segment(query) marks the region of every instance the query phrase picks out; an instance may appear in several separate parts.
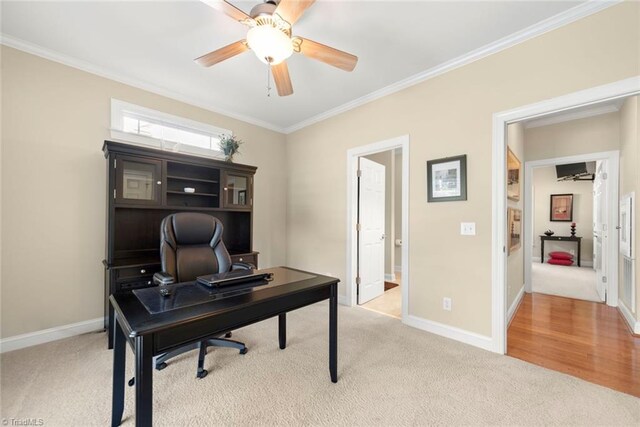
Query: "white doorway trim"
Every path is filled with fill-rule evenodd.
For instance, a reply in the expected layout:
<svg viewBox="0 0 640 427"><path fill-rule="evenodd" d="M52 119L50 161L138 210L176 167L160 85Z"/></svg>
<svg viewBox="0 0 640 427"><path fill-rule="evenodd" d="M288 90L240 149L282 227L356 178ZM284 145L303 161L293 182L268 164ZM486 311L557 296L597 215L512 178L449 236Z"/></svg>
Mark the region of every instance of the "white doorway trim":
<svg viewBox="0 0 640 427"><path fill-rule="evenodd" d="M507 124L585 105L594 104L607 100L626 97L640 93L640 76L630 78L577 92L510 110L493 114L492 159L492 290L492 351L505 355L506 349L507 306L506 283L506 181L505 177L506 163L506 130Z"/></svg>
<svg viewBox="0 0 640 427"><path fill-rule="evenodd" d="M402 246L401 251L402 255L401 270L402 277L401 298L402 322L406 321L408 314L408 304L410 283L409 266L409 139L408 134L394 138L350 149L347 152L347 243L346 290L346 305L355 306L357 302L357 289L355 280L357 268L357 236L356 232L357 216L358 191L357 170L359 157L398 148L402 149L402 199L401 232Z"/></svg>
<svg viewBox="0 0 640 427"><path fill-rule="evenodd" d="M618 223L618 208L619 202L618 198L619 186L619 150L612 151L602 152L525 162L524 189L524 266L525 292L532 293L532 285L531 281L534 239L532 214L533 210L533 170L537 168L559 164L586 162L601 160L606 160L606 172L608 176L606 182L608 207L607 212L608 235L607 254L607 273L608 279L606 285L607 297L606 301L607 305L616 307L618 303L618 236L613 225ZM585 233L591 233L593 229L589 228Z"/></svg>

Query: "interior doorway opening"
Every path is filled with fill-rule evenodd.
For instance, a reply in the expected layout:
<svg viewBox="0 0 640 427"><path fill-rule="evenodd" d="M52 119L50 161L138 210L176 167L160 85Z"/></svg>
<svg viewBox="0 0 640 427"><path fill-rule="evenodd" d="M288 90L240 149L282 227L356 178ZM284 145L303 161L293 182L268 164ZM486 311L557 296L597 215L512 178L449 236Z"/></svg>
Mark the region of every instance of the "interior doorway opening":
<svg viewBox="0 0 640 427"><path fill-rule="evenodd" d="M619 185L618 173L619 155L618 150L525 162L524 184L525 190L524 233L525 248L524 255L524 288L527 293L540 293L601 303L606 302L612 306L617 306L618 296L617 254L615 228L617 221L616 211ZM509 321L515 312L516 300L510 302ZM597 120L617 120L614 112L613 116ZM581 171L576 174L566 172ZM507 281L513 283L513 277Z"/></svg>
<svg viewBox="0 0 640 427"><path fill-rule="evenodd" d="M530 118L506 123L506 170L504 182L506 215L505 304L507 311L504 319L507 330L506 355L562 372L633 395L640 395L640 381L635 380L635 365L640 349L640 338L632 334L639 320L634 308L628 313L627 305L634 303L634 271L627 273L623 267L635 268L634 260L623 264L623 240L635 240L632 226L627 233L622 233L622 207L628 198L625 194L637 186L637 163L629 160L637 157L640 147L637 134L639 97L636 90L630 94ZM521 171L520 162L508 161L515 151L524 165L524 174L512 172L512 167ZM621 159L626 162L620 169Z"/></svg>
<svg viewBox="0 0 640 427"><path fill-rule="evenodd" d="M357 256L357 269L358 303L361 307L400 319L402 313L401 288L402 284L401 277L402 242L401 238L402 214L401 198L402 188L402 148L397 148L359 157L358 178L357 239L358 243Z"/></svg>
<svg viewBox="0 0 640 427"><path fill-rule="evenodd" d="M492 221L492 351L502 354L506 354L507 344L508 309L507 298L507 246L508 242L507 201L507 180L505 179L507 162L507 124L540 117L557 112L576 112L581 107L634 96L640 94L640 76L626 79L561 96L555 98L497 113L493 117L493 134L492 203L493 208ZM637 313L627 312L624 317L631 326L635 321L634 329L640 330ZM637 172L636 166L633 173ZM625 312L621 306L621 312Z"/></svg>
<svg viewBox="0 0 640 427"><path fill-rule="evenodd" d="M400 319L406 319L408 311L408 300L410 291L408 252L409 243L408 208L409 162L409 139L407 135L348 150L347 156L347 221L348 225L347 236L347 304L352 306L356 305Z"/></svg>

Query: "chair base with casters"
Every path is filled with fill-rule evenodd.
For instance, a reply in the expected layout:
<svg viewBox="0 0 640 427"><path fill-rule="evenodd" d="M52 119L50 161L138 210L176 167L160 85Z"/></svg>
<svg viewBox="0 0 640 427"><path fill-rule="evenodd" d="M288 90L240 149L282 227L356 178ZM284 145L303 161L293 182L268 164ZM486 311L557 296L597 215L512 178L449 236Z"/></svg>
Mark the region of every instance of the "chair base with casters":
<svg viewBox="0 0 640 427"><path fill-rule="evenodd" d="M167 367L167 361L170 359L179 355L195 349L199 349L198 367L196 377L201 379L207 376L208 372L204 367L204 361L208 347L213 346L218 347L237 348L242 356L247 353L248 349L244 343L232 340L220 338L211 338L186 346L182 347L170 352L162 354L154 358L155 370L162 370ZM128 381L128 385L132 387L135 385L135 376ZM224 335L228 338L231 337L232 333L229 332Z"/></svg>
<svg viewBox="0 0 640 427"><path fill-rule="evenodd" d="M154 359L155 370L161 370L167 367L167 361L170 359L187 352L195 349L199 349L199 354L197 372L196 377L200 379L206 377L208 371L204 369L204 361L207 350L210 346L221 347L234 348L239 350L239 353L243 355L247 353L248 349L244 343L232 340L217 337L215 338L210 338L191 345L181 347L177 349L158 356ZM225 336L230 337L232 333L228 332Z"/></svg>

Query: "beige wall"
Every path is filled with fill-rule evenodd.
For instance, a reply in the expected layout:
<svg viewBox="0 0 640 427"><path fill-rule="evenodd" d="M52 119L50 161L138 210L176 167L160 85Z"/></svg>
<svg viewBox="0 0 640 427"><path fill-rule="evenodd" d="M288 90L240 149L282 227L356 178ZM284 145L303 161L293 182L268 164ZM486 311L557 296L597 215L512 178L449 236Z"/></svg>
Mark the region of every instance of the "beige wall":
<svg viewBox="0 0 640 427"><path fill-rule="evenodd" d="M539 127L525 129L525 160L530 161L547 159L615 150L620 150L620 121L618 112L606 114Z"/></svg>
<svg viewBox="0 0 640 427"><path fill-rule="evenodd" d="M318 271L330 271L341 277L340 294L345 295L345 285L354 279L346 277L346 153L348 149L406 134L410 135L410 192L409 201L410 241L409 314L485 335L491 335L491 316L492 114L580 90L639 75L640 32L638 3L625 2L496 54L295 132L287 137L288 181L288 204L287 263L292 266ZM468 160L468 200L462 202L426 203L425 164L427 160L466 153ZM460 236L459 230L461 221L476 221L478 234L474 237ZM442 297L452 297L454 309L449 312L442 309Z"/></svg>
<svg viewBox="0 0 640 427"><path fill-rule="evenodd" d="M395 231L393 226L395 222L394 196L395 186L394 182L395 178L394 167L395 166L393 149L365 156L364 157L385 167L385 243L384 241L385 252L384 269L385 275L394 275L394 262L395 254L393 244Z"/></svg>
<svg viewBox="0 0 640 427"><path fill-rule="evenodd" d="M522 213L521 222L522 227L521 238L521 246L509 254L507 260L507 307L511 307L518 294L524 285L524 245L526 244L524 240L524 225L525 221L524 214L524 194L523 190L524 180L524 128L522 123L508 124L507 131L507 142L508 146L521 163L520 172L520 180L519 184L520 188L520 196L519 200L515 200L507 199L507 207L519 209Z"/></svg>
<svg viewBox="0 0 640 427"><path fill-rule="evenodd" d="M573 194L573 220L576 224L576 235L582 237L581 252L581 258L582 266L591 265L593 258L593 183L589 181L564 181L558 182L555 166L537 168L533 169L534 203L533 257L540 257L540 240L538 236L542 235L547 229L552 229L559 236L570 236L570 222L551 222L549 217L550 213L550 194ZM545 257L552 251L561 251L572 252L577 256L576 244L568 242L560 242L546 241L545 246Z"/></svg>
<svg viewBox="0 0 640 427"><path fill-rule="evenodd" d="M634 96L625 101L620 111L621 133L620 156L620 196L623 196L631 192L635 192L635 218L636 230L640 224L640 215L638 211L640 208L640 203L638 199L640 196L640 174L638 170L640 167L640 127L638 124L640 120L640 115L639 96ZM636 317L640 322L640 272L637 271L638 267L638 258L637 251L639 247L638 242L640 238L640 233L636 231L634 245L631 252L635 254L636 272ZM623 295L621 287L619 285L619 296ZM619 272L620 279L622 279L622 269L620 268ZM620 267L622 266L622 259L620 259Z"/></svg>
<svg viewBox="0 0 640 427"><path fill-rule="evenodd" d="M237 161L258 166L255 182L254 247L260 254L260 266L282 265L286 263L286 156L284 135L134 88L6 47L2 47L2 254L2 338L101 317L103 313L103 268L101 264L105 249L105 160L101 151L103 140L109 139L110 97L229 129L246 142Z"/></svg>

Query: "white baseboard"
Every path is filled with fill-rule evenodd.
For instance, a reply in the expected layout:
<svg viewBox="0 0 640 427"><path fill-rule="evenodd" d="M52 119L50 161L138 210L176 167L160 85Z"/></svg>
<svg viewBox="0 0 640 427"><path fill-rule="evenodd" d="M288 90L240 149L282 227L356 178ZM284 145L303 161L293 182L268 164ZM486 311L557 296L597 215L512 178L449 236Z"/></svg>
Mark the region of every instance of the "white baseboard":
<svg viewBox="0 0 640 427"><path fill-rule="evenodd" d="M385 274L385 281L395 281L396 279L396 278L395 274Z"/></svg>
<svg viewBox="0 0 640 427"><path fill-rule="evenodd" d="M634 334L640 335L640 321L637 320L631 312L626 306L622 300L618 300L618 308L623 317L626 321L630 327Z"/></svg>
<svg viewBox="0 0 640 427"><path fill-rule="evenodd" d="M338 304L343 305L349 305L347 299L348 298L344 295L338 295Z"/></svg>
<svg viewBox="0 0 640 427"><path fill-rule="evenodd" d="M407 325L438 335L474 346L489 351L494 351L493 341L490 337L464 330L459 328L428 320L413 315L409 315L402 321Z"/></svg>
<svg viewBox="0 0 640 427"><path fill-rule="evenodd" d="M53 341L103 329L104 319L101 317L94 319L85 321L61 326L6 338L0 340L0 353L11 351L28 347Z"/></svg>
<svg viewBox="0 0 640 427"><path fill-rule="evenodd" d="M525 286L523 285L519 291L516 297L511 305L508 310L507 317L507 325L509 325L523 298L525 293Z"/></svg>
<svg viewBox="0 0 640 427"><path fill-rule="evenodd" d="M402 272L402 267L401 265L398 265L394 266L394 272Z"/></svg>

